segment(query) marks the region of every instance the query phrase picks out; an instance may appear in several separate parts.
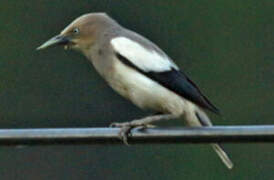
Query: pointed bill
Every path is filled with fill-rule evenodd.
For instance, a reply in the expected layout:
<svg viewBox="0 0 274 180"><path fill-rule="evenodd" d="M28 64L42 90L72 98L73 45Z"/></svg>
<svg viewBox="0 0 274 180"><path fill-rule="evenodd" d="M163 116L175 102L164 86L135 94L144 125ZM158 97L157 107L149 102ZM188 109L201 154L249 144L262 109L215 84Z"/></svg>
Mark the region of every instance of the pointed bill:
<svg viewBox="0 0 274 180"><path fill-rule="evenodd" d="M68 43L69 43L69 38L66 37L61 35L56 35L58 36L55 36L47 41L37 48L35 49L37 50L41 50L52 46L59 45L64 45Z"/></svg>

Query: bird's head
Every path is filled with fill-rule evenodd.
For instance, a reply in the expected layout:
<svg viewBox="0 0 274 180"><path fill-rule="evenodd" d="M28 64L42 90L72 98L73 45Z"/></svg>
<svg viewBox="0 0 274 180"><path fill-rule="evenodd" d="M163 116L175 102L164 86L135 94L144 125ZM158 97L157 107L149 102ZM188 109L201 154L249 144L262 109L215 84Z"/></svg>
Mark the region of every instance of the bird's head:
<svg viewBox="0 0 274 180"><path fill-rule="evenodd" d="M112 19L108 17L105 13L91 13L80 16L76 19L70 24L59 34L53 37L47 41L37 48L37 50L39 50L43 49L57 45L63 45L65 49L74 49L83 51L86 49L88 49L93 46L96 40L102 31L107 27L109 23L111 23Z"/></svg>

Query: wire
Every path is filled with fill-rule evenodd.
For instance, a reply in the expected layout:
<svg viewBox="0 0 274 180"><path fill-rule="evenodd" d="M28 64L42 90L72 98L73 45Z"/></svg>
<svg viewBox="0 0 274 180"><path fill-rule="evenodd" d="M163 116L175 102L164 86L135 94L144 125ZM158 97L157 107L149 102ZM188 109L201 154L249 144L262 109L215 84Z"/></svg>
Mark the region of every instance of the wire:
<svg viewBox="0 0 274 180"><path fill-rule="evenodd" d="M150 143L148 144L179 143L213 143L217 142L226 143L249 143L270 142L274 143L274 125L262 125L260 126L223 126L205 127L189 128L191 127L183 128L151 128L140 130L142 129L133 129L129 138L129 144L143 144ZM119 128L42 128L40 129L0 129L0 145L42 145L65 144L122 144L122 142L119 138Z"/></svg>

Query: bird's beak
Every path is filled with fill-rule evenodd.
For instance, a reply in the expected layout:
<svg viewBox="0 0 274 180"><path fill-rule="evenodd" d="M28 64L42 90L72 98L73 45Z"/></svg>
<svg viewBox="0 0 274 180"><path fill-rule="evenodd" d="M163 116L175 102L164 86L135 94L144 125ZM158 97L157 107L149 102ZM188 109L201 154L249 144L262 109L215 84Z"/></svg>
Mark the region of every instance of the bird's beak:
<svg viewBox="0 0 274 180"><path fill-rule="evenodd" d="M59 35L55 36L50 39L37 48L35 49L37 50L41 50L52 46L61 45L68 45L66 44L70 43L70 38L63 35Z"/></svg>

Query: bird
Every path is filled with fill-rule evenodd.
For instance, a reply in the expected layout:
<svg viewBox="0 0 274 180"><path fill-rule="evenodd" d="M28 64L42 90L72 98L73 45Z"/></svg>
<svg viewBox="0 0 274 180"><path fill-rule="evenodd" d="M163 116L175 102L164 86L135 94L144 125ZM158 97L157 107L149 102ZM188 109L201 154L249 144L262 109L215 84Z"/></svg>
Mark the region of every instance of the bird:
<svg viewBox="0 0 274 180"><path fill-rule="evenodd" d="M201 91L198 87L175 63L164 51L154 43L145 37L124 27L104 12L95 12L82 15L74 20L57 35L47 41L36 49L39 50L58 45L64 46L64 49L70 49L78 51L84 55L93 65L95 69L103 78L108 84L112 88L119 94L130 101L141 109L147 109L152 110L155 114L143 118L121 123L115 122L110 126L120 128L120 137L127 145L127 138L131 129L136 127L145 128L152 126L152 123L159 121L183 118L188 126L198 127L205 126L212 126L211 120L206 113L207 110L219 115L220 112ZM232 169L233 163L227 154L219 144L213 143L211 145L227 168Z"/></svg>

